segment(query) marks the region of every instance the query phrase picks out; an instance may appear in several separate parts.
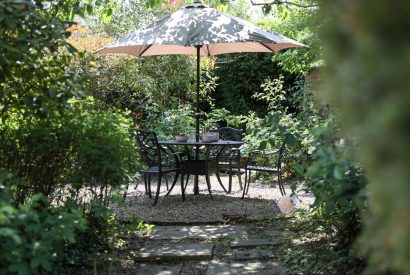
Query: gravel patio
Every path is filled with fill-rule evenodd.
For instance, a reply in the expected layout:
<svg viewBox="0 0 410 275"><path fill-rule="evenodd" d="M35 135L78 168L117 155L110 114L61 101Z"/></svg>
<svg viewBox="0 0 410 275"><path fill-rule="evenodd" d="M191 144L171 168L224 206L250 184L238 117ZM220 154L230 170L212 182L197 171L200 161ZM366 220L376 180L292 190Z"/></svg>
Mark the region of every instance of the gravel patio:
<svg viewBox="0 0 410 275"><path fill-rule="evenodd" d="M127 194L124 206L115 206L114 209L120 219L126 220L130 215L134 215L147 222L158 224L201 224L224 223L239 221L252 221L265 219L274 217L280 213L279 209L276 203L282 197L275 181L263 181L252 182L248 194L241 200L242 192L239 187L238 180L234 175L232 192L228 194L225 193L217 181L216 177L211 177L211 182L213 199L210 198L204 179L199 176L199 183L200 195L193 195L193 179L191 178L186 191L186 201L182 202L179 181L169 196L164 197L167 191L164 182L161 190L159 203L155 206L152 206L153 198L151 200L145 193L144 185L141 181L135 190L136 184L130 185ZM303 193L298 192L299 206L313 203L313 198ZM290 186L293 181L289 180L285 182L285 187L287 194L291 193ZM221 176L223 183L228 183L228 176ZM156 190L156 179L152 180L152 190Z"/></svg>

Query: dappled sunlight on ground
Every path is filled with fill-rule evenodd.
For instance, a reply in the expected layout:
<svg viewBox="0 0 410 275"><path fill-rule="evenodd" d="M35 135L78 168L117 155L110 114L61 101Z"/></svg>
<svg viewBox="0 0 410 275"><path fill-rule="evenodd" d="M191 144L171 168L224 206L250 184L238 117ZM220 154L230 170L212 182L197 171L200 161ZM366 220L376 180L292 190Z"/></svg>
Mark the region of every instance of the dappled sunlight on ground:
<svg viewBox="0 0 410 275"><path fill-rule="evenodd" d="M183 203L179 183L176 185L169 196L165 197L167 191L164 182L161 190L159 202L155 207L151 205L154 198L150 199L145 193L144 184L140 183L135 191L135 185L129 187L128 194L124 206L115 206L114 209L120 219L127 219L130 215L134 215L148 222L177 224L182 223L213 223L258 220L274 217L280 213L276 203L281 197L280 192L275 182L268 184L269 183L252 182L247 196L241 200L242 192L239 187L237 176L233 180L233 190L230 194L226 194L220 186L215 177L211 177L211 182L213 199L210 198L204 179L200 176L199 183L200 195L193 195L193 180L191 179L186 191L186 201ZM152 180L153 198L156 188L156 180ZM223 176L222 180L225 184L228 180L228 176ZM287 193L291 192L287 183L286 187Z"/></svg>

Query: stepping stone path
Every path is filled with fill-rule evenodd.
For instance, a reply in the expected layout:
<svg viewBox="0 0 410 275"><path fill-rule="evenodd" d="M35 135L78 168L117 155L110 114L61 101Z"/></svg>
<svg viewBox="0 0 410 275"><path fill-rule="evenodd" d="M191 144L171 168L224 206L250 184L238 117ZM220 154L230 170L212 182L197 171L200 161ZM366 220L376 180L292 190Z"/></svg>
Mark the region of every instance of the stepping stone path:
<svg viewBox="0 0 410 275"><path fill-rule="evenodd" d="M182 267L182 263L178 265L171 265L173 266L167 265L149 265L141 266L137 272L136 275L145 275L149 274L164 275L179 275L181 271Z"/></svg>
<svg viewBox="0 0 410 275"><path fill-rule="evenodd" d="M140 250L138 254L134 259L136 261L155 261L159 262L168 261L195 261L208 260L212 259L213 244L206 244L188 243L186 244L177 244L159 245L157 244L147 245Z"/></svg>
<svg viewBox="0 0 410 275"><path fill-rule="evenodd" d="M277 242L269 240L259 239L248 239L248 233L245 226L241 225L204 225L202 226L157 226L148 240L139 251L135 252L134 261L140 263L139 274L155 274L164 275L189 274L193 273L206 275L223 274L229 275L230 274L286 274L286 270L283 266L272 259L275 255L273 249ZM200 270L191 270L188 268L195 269L199 266L205 266ZM169 266L165 263L173 263Z"/></svg>
<svg viewBox="0 0 410 275"><path fill-rule="evenodd" d="M275 262L262 263L262 262L237 263L211 262L208 266L208 269L206 275L214 275L247 274L270 275L274 274L281 275L287 274L283 267L279 264Z"/></svg>
<svg viewBox="0 0 410 275"><path fill-rule="evenodd" d="M265 240L257 239L253 239L249 240L243 240L235 241L231 242L230 247L233 248L254 248L264 246L269 246L276 245L277 243L277 242Z"/></svg>
<svg viewBox="0 0 410 275"><path fill-rule="evenodd" d="M194 239L217 239L224 238L247 239L247 234L245 226L221 225L217 226L209 225L203 226L159 226L155 228L152 238L154 240L164 240L187 239L185 238Z"/></svg>

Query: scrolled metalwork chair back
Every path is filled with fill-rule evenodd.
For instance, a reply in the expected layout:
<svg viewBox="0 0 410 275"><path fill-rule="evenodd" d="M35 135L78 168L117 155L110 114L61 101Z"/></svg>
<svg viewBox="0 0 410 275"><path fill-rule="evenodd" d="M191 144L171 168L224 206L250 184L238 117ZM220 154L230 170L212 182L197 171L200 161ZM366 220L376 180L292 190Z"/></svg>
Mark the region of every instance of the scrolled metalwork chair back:
<svg viewBox="0 0 410 275"><path fill-rule="evenodd" d="M158 143L157 137L155 132L147 131L135 130L135 138L137 139L139 146L139 151L141 156L141 160L144 164L148 166L148 167L155 166L161 167L162 160L161 159L161 149Z"/></svg>

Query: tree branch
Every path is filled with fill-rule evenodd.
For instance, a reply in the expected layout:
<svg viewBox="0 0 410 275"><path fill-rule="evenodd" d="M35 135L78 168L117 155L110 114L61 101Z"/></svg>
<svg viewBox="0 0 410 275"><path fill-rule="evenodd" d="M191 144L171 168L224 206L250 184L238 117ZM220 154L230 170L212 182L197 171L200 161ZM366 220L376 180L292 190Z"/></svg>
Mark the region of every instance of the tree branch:
<svg viewBox="0 0 410 275"><path fill-rule="evenodd" d="M275 4L278 5L292 5L297 7L304 8L318 7L318 4L304 5L292 2L276 0L270 1L272 2L264 3L258 3L253 0L251 0L252 5L257 6L271 6Z"/></svg>

